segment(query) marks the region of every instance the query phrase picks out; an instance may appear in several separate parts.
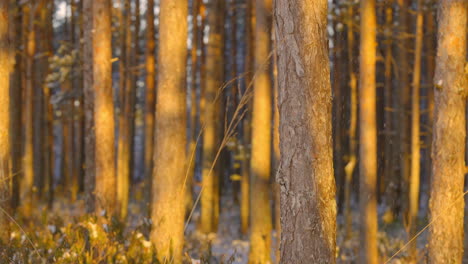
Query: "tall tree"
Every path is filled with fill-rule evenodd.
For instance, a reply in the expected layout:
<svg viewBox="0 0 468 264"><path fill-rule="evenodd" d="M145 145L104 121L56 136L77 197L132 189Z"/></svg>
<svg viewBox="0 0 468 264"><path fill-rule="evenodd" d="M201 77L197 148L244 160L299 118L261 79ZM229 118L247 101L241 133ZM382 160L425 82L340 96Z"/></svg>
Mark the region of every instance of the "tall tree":
<svg viewBox="0 0 468 264"><path fill-rule="evenodd" d="M270 199L271 193L270 186L271 150L272 128L271 124L272 118L272 87L270 69L269 64L271 48L271 29L272 23L271 18L272 4L272 0L257 0L255 4L255 15L256 19L255 30L255 40L254 63L255 77L253 91L252 128L251 177L251 193L256 193L251 198L251 215L250 219L251 229L249 263L270 263L271 239L272 222L271 215Z"/></svg>
<svg viewBox="0 0 468 264"><path fill-rule="evenodd" d="M281 263L335 263L336 241L336 210L332 147L332 107L327 34L327 1L297 1L293 4L287 0L277 0L275 9L277 30L279 95L278 102L280 118L280 149L281 153L278 179L281 191Z"/></svg>
<svg viewBox="0 0 468 264"><path fill-rule="evenodd" d="M414 66L413 64L412 95L412 113L411 136L411 171L409 185L409 204L407 214L407 221L406 221L409 238L411 240L415 234L416 236L416 227L418 214L419 204L420 174L421 168L420 159L421 155L420 132L420 91L421 69L421 63L423 39L423 19L422 0L417 0L417 6L416 31ZM410 255L415 261L417 252L416 243L412 243L410 247Z"/></svg>
<svg viewBox="0 0 468 264"><path fill-rule="evenodd" d="M145 164L144 175L147 185L151 185L151 181L153 157L154 124L155 108L155 77L156 71L155 62L156 62L155 55L155 27L154 23L155 18L154 11L154 0L147 0L146 21L147 26L146 31L146 79L145 124ZM150 196L150 188L145 189L146 198L149 204Z"/></svg>
<svg viewBox="0 0 468 264"><path fill-rule="evenodd" d="M93 87L93 44L93 1L89 0L83 0L83 38L84 40L82 57L83 63L83 77L84 121L85 125L84 129L85 133L84 144L85 158L84 163L86 203L86 209L88 213L95 211L95 195L94 191L95 187L96 167L95 163L95 144L94 121L94 96L95 98Z"/></svg>
<svg viewBox="0 0 468 264"><path fill-rule="evenodd" d="M359 161L360 171L360 232L361 236L360 240L362 244L360 255L360 263L376 264L378 262L377 243L377 202L376 195L377 173L377 140L376 107L376 83L375 79L376 73L376 19L375 0L361 0L361 18L360 33L361 37L360 48L360 66L359 107L360 131L359 135L360 145Z"/></svg>
<svg viewBox="0 0 468 264"><path fill-rule="evenodd" d="M9 221L7 214L11 213L12 183L11 158L10 151L11 144L10 125L10 75L14 61L14 50L11 45L10 22L10 18L9 1L0 1L0 85L0 120L2 120L0 123L0 205L2 209L0 216L0 240L6 243L9 241Z"/></svg>
<svg viewBox="0 0 468 264"><path fill-rule="evenodd" d="M210 0L207 4L207 24L209 28L208 42L206 48L206 53L205 66L203 74L205 103L203 117L204 126L203 143L202 181L203 189L201 196L201 230L206 233L213 232L217 230L219 210L219 185L220 171L214 168L218 155L221 141L223 125L222 124L222 114L221 99L218 95L222 86L224 69L223 62L224 24L223 22L224 4L222 0Z"/></svg>
<svg viewBox="0 0 468 264"><path fill-rule="evenodd" d="M103 210L108 214L114 214L116 197L115 149L114 146L114 111L112 90L111 61L111 6L109 0L93 0L92 11L93 34L92 38L93 54L92 58L93 76L94 103L95 159L95 177L96 213L101 215Z"/></svg>
<svg viewBox="0 0 468 264"><path fill-rule="evenodd" d="M466 130L466 100L468 93L468 81L466 73L467 22L468 2L455 0L441 0L438 7L438 37L435 77L434 102L434 120L432 152L432 171L430 207L430 218L429 259L429 263L462 263L463 251L464 200L463 198L464 176L466 172L465 156Z"/></svg>
<svg viewBox="0 0 468 264"><path fill-rule="evenodd" d="M154 158L152 193L152 215L153 227L150 238L158 250L158 260L164 263L181 263L183 243L184 219L184 195L185 188L184 183L186 172L186 145L187 141L186 132L187 117L186 106L186 69L188 24L187 20L188 10L188 0L160 0L160 41L158 51L158 65L161 65L158 72L158 82L155 127Z"/></svg>

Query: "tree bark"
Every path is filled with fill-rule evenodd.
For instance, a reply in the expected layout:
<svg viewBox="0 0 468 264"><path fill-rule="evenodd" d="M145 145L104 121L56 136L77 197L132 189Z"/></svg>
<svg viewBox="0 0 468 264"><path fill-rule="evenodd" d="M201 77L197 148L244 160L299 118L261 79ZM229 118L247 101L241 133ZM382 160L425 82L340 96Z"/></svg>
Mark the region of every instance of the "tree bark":
<svg viewBox="0 0 468 264"><path fill-rule="evenodd" d="M377 201L376 197L377 171L377 135L376 112L376 83L375 79L376 75L376 19L375 0L363 0L361 3L361 18L360 33L361 37L360 48L360 62L359 109L360 129L359 133L360 147L359 159L360 173L360 239L361 243L360 258L360 263L378 264L377 237Z"/></svg>
<svg viewBox="0 0 468 264"><path fill-rule="evenodd" d="M10 220L7 215L12 213L11 209L12 187L12 178L10 149L11 145L10 124L10 74L12 71L14 63L14 50L11 45L12 41L10 31L10 20L9 15L10 13L8 1L0 1L0 121L0 205L2 209L0 216L0 242L9 243L10 231Z"/></svg>
<svg viewBox="0 0 468 264"><path fill-rule="evenodd" d="M272 0L257 0L255 6L255 15L256 19L255 30L255 40L254 63L255 76L253 90L252 129L252 148L250 164L251 164L251 187L250 192L255 194L250 197L251 216L250 221L251 228L250 243L249 263L270 263L272 221L270 201L271 197L270 179L271 169L271 150L272 128L271 124L272 118L272 87L270 70L271 34L271 29L272 23L271 19L272 5Z"/></svg>
<svg viewBox="0 0 468 264"><path fill-rule="evenodd" d="M463 252L464 198L463 200L464 177L466 170L465 158L466 128L466 100L468 93L468 82L466 73L467 17L468 11L467 7L468 2L464 0L441 0L438 7L438 39L435 76L434 80L435 84L434 125L432 151L432 173L430 207L430 219L429 256L429 263L462 263Z"/></svg>
<svg viewBox="0 0 468 264"><path fill-rule="evenodd" d="M93 52L92 63L93 61L93 84L94 96L95 144L95 164L96 174L95 179L96 213L101 216L104 210L107 215L111 215L115 213L116 193L115 153L114 142L114 111L112 90L111 61L111 6L109 0L93 0L93 34L92 38Z"/></svg>
<svg viewBox="0 0 468 264"><path fill-rule="evenodd" d="M224 27L223 18L224 8L222 0L212 0L207 3L207 22L209 29L208 42L206 48L206 55L203 82L204 80L204 93L205 101L203 117L204 126L203 143L202 181L203 190L201 196L201 231L205 233L216 232L218 224L219 196L217 193L219 191L219 182L220 174L215 165L217 161L217 154L220 147L223 125L221 121L222 103L219 95L222 87L224 70L223 61L224 39Z"/></svg>
<svg viewBox="0 0 468 264"><path fill-rule="evenodd" d="M153 181L152 216L153 227L150 238L158 250L157 257L163 263L182 263L182 256L184 225L184 194L185 190L184 181L186 174L186 148L187 139L186 134L187 115L186 108L186 66L187 50L186 43L188 27L187 19L188 11L188 0L160 0L160 40L158 54L158 65L161 65L158 72L158 83L155 126L154 159Z"/></svg>
<svg viewBox="0 0 468 264"><path fill-rule="evenodd" d="M281 247L281 263L335 263L336 243L336 215L335 186L333 170L332 137L332 108L327 33L327 1L297 1L293 4L286 0L277 0L275 9L277 30L279 95L278 102L280 117L280 146L281 156L278 180L281 191L281 224L282 228Z"/></svg>

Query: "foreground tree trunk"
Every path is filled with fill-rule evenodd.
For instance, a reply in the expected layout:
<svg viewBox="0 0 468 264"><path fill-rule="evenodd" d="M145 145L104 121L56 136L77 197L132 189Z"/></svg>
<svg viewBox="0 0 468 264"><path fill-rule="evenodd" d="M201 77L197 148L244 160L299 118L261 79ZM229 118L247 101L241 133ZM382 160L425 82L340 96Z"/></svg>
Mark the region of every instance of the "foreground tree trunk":
<svg viewBox="0 0 468 264"><path fill-rule="evenodd" d="M377 140L376 107L376 85L375 81L376 47L376 19L375 0L363 0L361 3L361 19L360 32L361 36L360 51L360 67L359 104L360 132L359 134L360 146L359 164L360 168L360 230L361 235L360 240L362 244L361 250L360 263L377 264L378 260L377 245L377 201L376 197L377 171Z"/></svg>
<svg viewBox="0 0 468 264"><path fill-rule="evenodd" d="M276 0L276 21L277 27L279 93L278 104L280 116L280 144L281 158L278 179L281 191L281 225L282 229L281 246L281 263L335 263L336 239L336 210L332 147L332 108L327 33L327 1L297 1L293 4L286 0Z"/></svg>
<svg viewBox="0 0 468 264"><path fill-rule="evenodd" d="M95 176L96 214L101 215L103 210L109 215L114 214L116 198L115 147L114 146L114 111L112 90L111 61L111 6L109 0L93 0L92 12L93 16L93 34L92 38L93 52L93 74L95 137Z"/></svg>
<svg viewBox="0 0 468 264"><path fill-rule="evenodd" d="M184 222L184 200L186 167L184 165L186 161L186 126L187 122L186 103L186 65L187 49L186 44L188 25L187 26L188 4L187 0L160 0L160 36L161 40L158 51L158 63L161 67L158 72L158 83L155 126L153 184L152 213L153 228L151 234L151 239L158 251L158 259L163 263L181 263L182 257Z"/></svg>
<svg viewBox="0 0 468 264"><path fill-rule="evenodd" d="M256 194L251 196L250 205L251 211L250 222L251 226L249 263L269 263L270 261L272 224L270 200L271 196L270 182L271 166L271 143L272 135L271 131L272 111L272 87L269 61L271 49L271 29L272 23L271 18L272 4L272 0L257 0L255 6L255 15L256 19L255 30L255 42L254 65L255 75L253 91L252 126L251 174L251 186L250 193Z"/></svg>
<svg viewBox="0 0 468 264"><path fill-rule="evenodd" d="M0 240L8 244L9 238L9 226L10 220L6 214L11 214L12 182L10 146L10 141L11 137L10 132L10 86L9 88L11 70L14 62L14 50L11 46L10 34L9 1L0 1L0 121L0 206L3 210L0 213Z"/></svg>
<svg viewBox="0 0 468 264"><path fill-rule="evenodd" d="M432 171L430 209L430 219L429 258L429 263L462 263L463 251L464 198L463 200L464 176L466 172L465 158L466 128L466 98L468 91L465 60L466 56L467 33L467 1L449 0L443 0L439 2L438 13L438 38L436 64L434 96L435 100L434 109L434 125L432 151Z"/></svg>
<svg viewBox="0 0 468 264"><path fill-rule="evenodd" d="M219 94L222 87L224 70L223 61L223 45L224 41L223 34L224 25L222 20L224 11L223 0L210 0L207 4L207 22L210 29L208 39L206 50L206 59L204 73L204 89L205 103L203 117L204 124L203 141L202 182L203 190L201 196L201 230L205 233L216 232L218 224L219 196L216 192L219 192L219 182L220 174L215 165L217 161L217 154L220 147L223 125L221 121L222 103Z"/></svg>

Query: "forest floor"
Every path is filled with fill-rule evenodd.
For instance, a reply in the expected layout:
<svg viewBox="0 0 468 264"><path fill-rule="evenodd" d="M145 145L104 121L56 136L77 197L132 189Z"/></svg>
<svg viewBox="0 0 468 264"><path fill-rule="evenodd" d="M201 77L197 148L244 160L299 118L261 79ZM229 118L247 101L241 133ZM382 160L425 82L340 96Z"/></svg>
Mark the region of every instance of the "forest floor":
<svg viewBox="0 0 468 264"><path fill-rule="evenodd" d="M127 227L117 223L99 224L92 218L85 215L85 204L81 199L71 205L66 197L58 196L51 212L44 206L37 206L33 213L32 217L27 220L23 217L15 217L12 229L12 239L10 245L0 245L0 263L98 263L99 259L110 263L155 263L154 250L148 240L148 235L150 228L150 221L142 216L143 208L142 203L134 200L130 205L128 223ZM231 263L240 264L247 263L249 247L248 236L240 233L239 206L233 202L232 194L225 194L222 198L219 226L217 234L204 235L198 232L196 226L199 216L199 210L195 210L192 218L186 229L186 241L184 251L184 263ZM418 251L418 258L416 262L410 262L407 253L403 248L407 240L407 236L404 227L400 222L389 224L379 223L378 248L381 258L380 262L397 264L410 263L427 263L427 231L423 232L416 240ZM337 264L359 263L357 256L362 245L359 240L358 212L355 207L352 214L353 222L350 239L345 241L341 215L338 219L337 250ZM276 234L273 230L272 259L275 264ZM418 230L424 228L427 222L422 220L418 225ZM401 249L403 250L390 260L391 256Z"/></svg>

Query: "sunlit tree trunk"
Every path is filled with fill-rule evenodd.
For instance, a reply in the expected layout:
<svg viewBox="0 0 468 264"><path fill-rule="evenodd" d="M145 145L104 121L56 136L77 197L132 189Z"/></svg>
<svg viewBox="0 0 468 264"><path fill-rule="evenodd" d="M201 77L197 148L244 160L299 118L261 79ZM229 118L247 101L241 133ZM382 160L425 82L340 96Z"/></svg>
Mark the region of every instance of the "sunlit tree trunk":
<svg viewBox="0 0 468 264"><path fill-rule="evenodd" d="M84 146L85 155L84 164L85 181L86 207L87 212L90 213L95 210L95 194L94 194L96 174L95 149L94 116L94 97L93 74L93 4L93 0L83 0L83 38L84 42L83 47L83 67L84 117L84 133L85 131Z"/></svg>
<svg viewBox="0 0 468 264"><path fill-rule="evenodd" d="M115 155L114 142L114 111L112 91L111 60L111 8L109 0L93 0L92 12L93 16L93 33L92 37L93 53L92 61L93 65L94 114L95 128L95 178L96 214L101 215L103 210L109 215L115 214L116 190Z"/></svg>
<svg viewBox="0 0 468 264"><path fill-rule="evenodd" d="M468 1L441 0L438 7L438 39L435 76L434 80L435 84L434 95L435 99L434 110L434 125L432 151L432 173L430 207L430 216L429 259L429 263L462 263L463 252L464 198L463 200L464 176L467 170L465 162L466 124L466 100L468 93L468 81L466 73L467 18L468 10Z"/></svg>
<svg viewBox="0 0 468 264"><path fill-rule="evenodd" d="M146 31L146 85L145 118L145 164L144 175L146 184L151 186L151 181L153 158L154 132L155 96L155 76L156 72L155 45L155 27L154 23L155 18L154 11L154 0L147 0L146 21L147 26ZM150 192L147 188L145 191L145 196L146 202L150 203Z"/></svg>
<svg viewBox="0 0 468 264"><path fill-rule="evenodd" d="M272 224L270 203L271 193L270 185L271 149L272 94L272 90L271 75L269 70L269 66L271 47L271 29L272 23L271 19L272 5L272 0L257 0L255 4L255 15L256 19L255 30L255 41L254 64L255 75L253 91L252 130L251 174L251 195L251 214L250 219L251 229L250 244L249 263L266 263L270 262Z"/></svg>
<svg viewBox="0 0 468 264"><path fill-rule="evenodd" d="M275 10L277 30L279 95L278 102L280 118L280 144L281 158L278 179L281 191L281 263L335 263L336 251L336 209L332 146L332 107L327 32L327 1L297 1L293 4L286 0L277 0Z"/></svg>
<svg viewBox="0 0 468 264"><path fill-rule="evenodd" d="M242 127L243 128L242 135L242 149L241 153L242 157L241 166L241 188L240 209L241 231L244 235L247 233L249 228L250 196L250 151L251 129L251 121L250 109L249 110L244 117ZM253 71L252 73L253 63L253 53L254 49L253 38L253 30L255 27L255 15L253 11L253 1L247 1L246 6L245 30L246 52L244 62L244 72L246 73L245 82L246 87L243 96L245 96L250 93L252 83ZM244 107L251 108L249 103Z"/></svg>
<svg viewBox="0 0 468 264"><path fill-rule="evenodd" d="M273 172L272 176L276 178L277 173L279 169L280 161L280 149L279 122L278 93L278 62L277 49L278 45L277 41L275 37L276 32L276 28L274 24L272 26L273 50L273 137L272 141L273 145ZM276 263L280 263L280 249L281 227L281 223L280 196L280 187L276 180L274 182L274 214L275 218L274 221L274 225L276 233L276 240L275 251Z"/></svg>
<svg viewBox="0 0 468 264"><path fill-rule="evenodd" d="M23 177L20 188L21 192L21 199L25 215L29 216L31 213L33 198L34 171L33 134L34 133L33 126L34 98L33 94L34 92L33 81L34 59L36 48L34 25L34 18L35 8L37 3L30 3L30 2L23 5L22 9L23 17L23 26L25 34L25 72L24 77L25 89L23 95L23 120L24 124L23 133L23 140L24 144L23 155Z"/></svg>
<svg viewBox="0 0 468 264"><path fill-rule="evenodd" d="M345 229L345 237L346 239L350 238L352 221L351 212L351 197L353 176L357 163L357 122L358 116L357 93L357 79L355 69L354 57L355 37L353 28L354 20L354 6L350 4L347 8L346 18L347 36L347 54L349 78L350 109L349 134L349 155L347 164L345 166L344 198L344 207Z"/></svg>
<svg viewBox="0 0 468 264"><path fill-rule="evenodd" d="M158 65L161 65L158 72L158 83L155 125L154 162L153 179L152 217L153 227L150 238L158 250L157 257L163 263L181 263L183 243L184 219L184 196L185 189L184 182L186 174L186 145L187 141L186 132L187 117L186 106L186 66L187 50L186 43L188 27L187 19L188 11L188 2L184 0L160 0L160 41L158 51Z"/></svg>
<svg viewBox="0 0 468 264"><path fill-rule="evenodd" d="M376 19L375 0L363 0L361 3L361 18L360 33L361 37L360 50L360 73L359 96L359 109L360 131L359 135L360 145L359 161L360 171L360 239L361 243L360 258L360 263L378 264L377 239L377 201L376 197L377 171L377 140L376 107L376 83L375 79L376 73Z"/></svg>
<svg viewBox="0 0 468 264"><path fill-rule="evenodd" d="M209 27L208 40L206 51L205 67L203 73L205 105L204 106L203 120L204 124L203 141L202 182L203 190L201 194L201 222L200 227L202 232L208 233L217 231L219 210L219 182L220 174L215 165L218 158L217 154L219 149L222 135L223 124L221 116L221 99L220 94L223 82L224 67L223 63L224 37L224 22L223 24L224 5L222 0L210 0L207 4L207 23Z"/></svg>
<svg viewBox="0 0 468 264"><path fill-rule="evenodd" d="M9 226L11 221L6 214L11 214L12 182L11 159L10 147L11 145L10 124L10 74L13 68L15 56L13 47L11 45L12 41L10 31L11 22L10 18L9 1L0 1L0 121L0 205L2 209L0 216L0 240L8 244L10 230Z"/></svg>
<svg viewBox="0 0 468 264"><path fill-rule="evenodd" d="M419 204L420 172L421 168L420 159L421 154L420 135L420 91L421 69L421 63L423 39L423 21L422 0L417 1L418 8L416 22L416 28L415 53L413 69L412 90L412 114L411 137L411 172L409 184L409 206L407 214L407 224L408 238L412 239L416 232ZM416 243L412 243L409 249L409 253L413 260L417 259Z"/></svg>

